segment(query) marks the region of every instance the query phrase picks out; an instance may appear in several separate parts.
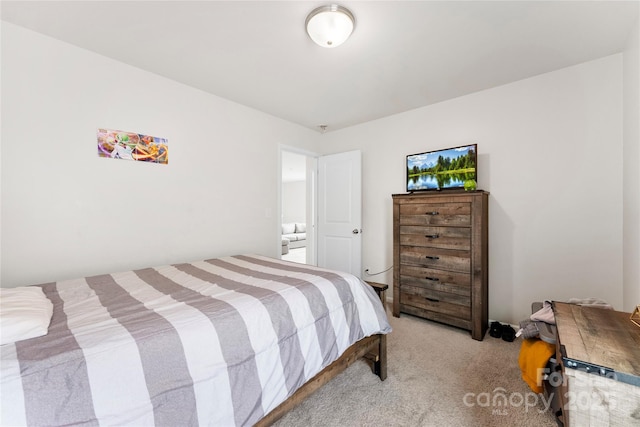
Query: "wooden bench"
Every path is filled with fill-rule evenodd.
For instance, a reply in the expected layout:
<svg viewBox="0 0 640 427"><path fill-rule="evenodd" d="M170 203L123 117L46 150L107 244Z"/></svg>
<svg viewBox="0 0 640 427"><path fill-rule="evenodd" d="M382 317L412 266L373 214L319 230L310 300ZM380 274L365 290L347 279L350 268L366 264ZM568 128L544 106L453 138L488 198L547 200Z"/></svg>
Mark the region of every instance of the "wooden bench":
<svg viewBox="0 0 640 427"><path fill-rule="evenodd" d="M561 420L566 427L611 426L625 426L638 425L637 415L640 409L640 329L630 320L630 313L558 302L553 302L557 334L556 352L558 362L562 361L562 381L560 385L562 402Z"/></svg>

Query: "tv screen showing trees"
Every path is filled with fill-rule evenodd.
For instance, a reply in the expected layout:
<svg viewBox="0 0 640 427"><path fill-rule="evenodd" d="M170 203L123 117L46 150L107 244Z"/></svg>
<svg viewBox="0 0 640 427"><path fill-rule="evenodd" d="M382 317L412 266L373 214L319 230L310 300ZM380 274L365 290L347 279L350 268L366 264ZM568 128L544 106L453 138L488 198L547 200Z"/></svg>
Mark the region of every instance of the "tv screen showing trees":
<svg viewBox="0 0 640 427"><path fill-rule="evenodd" d="M406 188L408 192L428 190L438 190L456 188L470 189L475 190L477 178L477 144L468 145L408 155L406 163L407 173Z"/></svg>

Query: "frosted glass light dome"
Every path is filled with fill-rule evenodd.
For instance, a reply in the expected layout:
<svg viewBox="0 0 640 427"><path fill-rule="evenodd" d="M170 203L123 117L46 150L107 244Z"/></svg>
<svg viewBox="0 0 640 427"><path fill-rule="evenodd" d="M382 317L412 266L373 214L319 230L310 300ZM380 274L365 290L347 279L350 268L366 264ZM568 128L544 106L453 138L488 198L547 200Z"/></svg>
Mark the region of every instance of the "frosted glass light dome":
<svg viewBox="0 0 640 427"><path fill-rule="evenodd" d="M338 5L330 5L320 7L312 11L308 16L305 23L308 35L317 45L327 48L334 48L344 43L349 37L353 31L355 24L355 20L351 12L347 9Z"/></svg>

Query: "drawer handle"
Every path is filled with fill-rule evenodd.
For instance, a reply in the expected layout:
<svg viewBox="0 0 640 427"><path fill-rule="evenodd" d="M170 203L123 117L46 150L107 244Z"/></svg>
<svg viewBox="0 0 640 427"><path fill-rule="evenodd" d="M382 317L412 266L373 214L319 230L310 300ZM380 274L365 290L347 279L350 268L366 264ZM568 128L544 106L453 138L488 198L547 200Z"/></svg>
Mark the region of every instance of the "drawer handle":
<svg viewBox="0 0 640 427"><path fill-rule="evenodd" d="M434 281L438 281L441 279L434 277L427 277L429 276L425 277L426 280Z"/></svg>
<svg viewBox="0 0 640 427"><path fill-rule="evenodd" d="M426 212L425 215L439 215L439 212L435 211L430 211L432 212Z"/></svg>
<svg viewBox="0 0 640 427"><path fill-rule="evenodd" d="M434 260L438 260L440 258L437 256L425 256L426 259Z"/></svg>
<svg viewBox="0 0 640 427"><path fill-rule="evenodd" d="M437 299L426 297L425 297L428 301L433 302L439 302L439 300Z"/></svg>
<svg viewBox="0 0 640 427"><path fill-rule="evenodd" d="M426 238L430 238L435 239L441 237L437 234L433 234L431 235L425 235Z"/></svg>

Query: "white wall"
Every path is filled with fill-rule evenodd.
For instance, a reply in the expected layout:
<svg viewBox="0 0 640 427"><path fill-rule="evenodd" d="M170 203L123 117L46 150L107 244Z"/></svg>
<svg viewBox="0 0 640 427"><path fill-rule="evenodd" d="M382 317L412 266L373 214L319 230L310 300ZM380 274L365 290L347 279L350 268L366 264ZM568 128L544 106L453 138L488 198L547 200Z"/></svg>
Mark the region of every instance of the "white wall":
<svg viewBox="0 0 640 427"><path fill-rule="evenodd" d="M624 217L623 228L624 246L624 311L632 311L636 305L640 305L640 166L640 34L639 30L640 22L639 20L629 36L624 52L623 70L624 80L624 141L623 145L624 173L623 177Z"/></svg>
<svg viewBox="0 0 640 427"><path fill-rule="evenodd" d="M2 28L1 286L13 286L242 252L254 252L277 256L277 165L278 143L326 153L359 149L363 152L363 267L375 272L392 265L391 194L404 192L404 159L406 154L475 142L479 144L480 187L490 192L490 318L515 322L527 314L531 300L592 296L604 298L622 310L638 303L639 213L638 138L638 28L630 37L624 55L616 55L340 131L321 135L256 111L4 22ZM97 158L94 134L99 126L169 137L170 164L163 166ZM391 284L391 272L371 278ZM568 156L575 175L565 177ZM252 173L238 173L241 161Z"/></svg>
<svg viewBox="0 0 640 427"><path fill-rule="evenodd" d="M479 164L479 188L490 191L490 264L489 279L490 318L515 323L530 314L530 302L547 299L564 300L573 297L600 297L622 309L622 54L612 56L339 131L323 134L321 146L326 153L361 149L363 154L363 266L376 273L392 265L392 194L405 192L405 156L412 153L478 142ZM393 275L390 271L372 279L391 284Z"/></svg>
<svg viewBox="0 0 640 427"><path fill-rule="evenodd" d="M265 114L10 24L2 23L2 164L1 285L7 287L246 252L277 256L277 239L280 221L277 214L278 150L279 143L311 150L320 134ZM101 127L136 132L169 138L170 162L166 166L97 157L96 130Z"/></svg>
<svg viewBox="0 0 640 427"><path fill-rule="evenodd" d="M287 182L282 184L282 223L306 223L306 181L295 181L293 182Z"/></svg>

